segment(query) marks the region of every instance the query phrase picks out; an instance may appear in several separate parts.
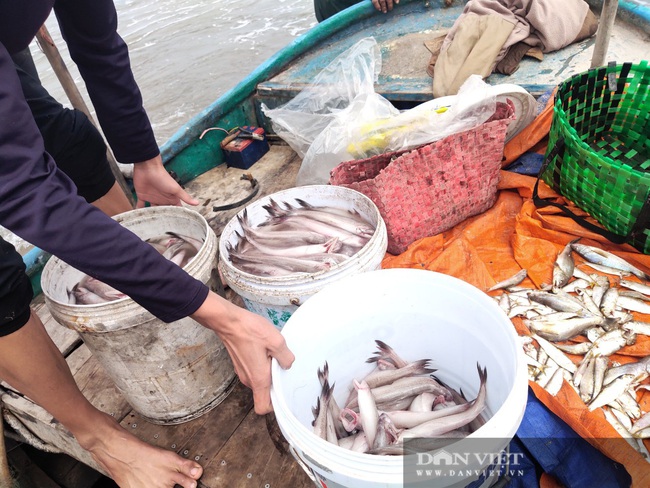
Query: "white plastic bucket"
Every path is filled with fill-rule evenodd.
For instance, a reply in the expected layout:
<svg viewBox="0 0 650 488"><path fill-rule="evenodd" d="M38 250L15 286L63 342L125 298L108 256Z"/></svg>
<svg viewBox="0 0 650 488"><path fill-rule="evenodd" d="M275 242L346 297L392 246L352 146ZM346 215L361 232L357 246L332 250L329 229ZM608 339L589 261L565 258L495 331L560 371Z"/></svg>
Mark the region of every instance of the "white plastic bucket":
<svg viewBox="0 0 650 488"><path fill-rule="evenodd" d="M481 446L489 453L500 453L514 435L524 414L527 395L526 363L513 324L491 298L476 288L458 279L431 271L411 269L386 269L351 277L326 287L297 310L281 331L296 358L292 367L284 371L274 359L272 367L272 400L278 424L297 458L322 487L371 488L395 488L404 486L404 461L417 466L417 456L379 456L349 451L320 438L312 432L312 410L321 389L316 371L328 361L331 383L336 382L334 395L339 404L344 404L352 379L360 379L372 370L374 365L364 363L376 350L375 339L384 341L406 360L430 358L439 378L472 399L478 394L477 362L487 369L487 407L483 415L488 418L486 423L460 443L481 438ZM489 458L485 456L484 461L472 466L474 476L441 478L405 486L465 486L479 477L480 473L489 466Z"/></svg>
<svg viewBox="0 0 650 488"><path fill-rule="evenodd" d="M358 211L363 218L377 229L366 245L353 256L329 270L315 273L301 273L277 277L258 276L243 271L235 267L228 258L227 242L234 247L240 238L234 232L243 233L236 215L225 227L220 238L219 249L220 253L219 268L228 286L241 296L247 309L270 320L277 328L281 329L295 310L309 298L328 284L347 276L379 269L387 248L387 234L385 224L375 204L366 196L354 190L342 187L326 185L313 185L284 190L258 200L246 207L249 222L253 225L257 225L267 220L268 214L263 206L269 204L271 199L280 202L295 203L296 198L302 199L314 206L326 206Z"/></svg>
<svg viewBox="0 0 650 488"><path fill-rule="evenodd" d="M53 317L58 323L76 331L135 410L151 422L161 424L175 424L194 419L218 405L236 385L234 368L224 345L214 333L188 317L169 324L164 323L128 297L103 304L79 305L68 303L68 292L84 274L59 259L51 258L44 268L41 281L46 303ZM200 250L184 268L191 275L209 286L216 268L217 238L205 219L197 212L181 207L150 207L120 214L114 219L143 239L160 236L169 230L205 241Z"/></svg>

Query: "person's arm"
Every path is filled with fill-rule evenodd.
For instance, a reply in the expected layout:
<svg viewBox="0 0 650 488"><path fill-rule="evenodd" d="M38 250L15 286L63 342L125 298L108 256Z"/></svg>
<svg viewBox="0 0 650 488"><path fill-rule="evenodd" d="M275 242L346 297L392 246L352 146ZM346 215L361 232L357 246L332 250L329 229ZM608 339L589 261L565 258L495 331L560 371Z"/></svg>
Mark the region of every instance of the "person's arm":
<svg viewBox="0 0 650 488"><path fill-rule="evenodd" d="M202 283L165 258L151 246L78 196L71 180L57 168L53 160L44 150L42 139L22 94L22 90L10 56L0 43L0 224L24 239L55 255L77 269L97 278L125 293L163 321L170 322L189 315L218 334L229 352L241 381L253 390L256 413L270 412L270 360L275 356L283 367L290 367L293 357L279 331L267 320L233 304L212 292Z"/></svg>
<svg viewBox="0 0 650 488"><path fill-rule="evenodd" d="M58 169L50 156L45 152L42 139L23 96L13 63L4 46L0 43L0 224L29 242L59 257L72 266L103 281L125 293L164 321L170 322L195 312L204 301L208 293L206 286L163 257L148 244L79 197L73 183Z"/></svg>
<svg viewBox="0 0 650 488"><path fill-rule="evenodd" d="M103 131L118 161L126 164L134 163L133 181L138 199L138 208L148 202L154 205L180 205L181 201L194 206L199 202L185 192L164 168L150 122L144 109L141 93L132 72L127 45L117 32L117 14L112 0L95 0L91 2L79 0L57 0L54 10L71 55L83 78Z"/></svg>

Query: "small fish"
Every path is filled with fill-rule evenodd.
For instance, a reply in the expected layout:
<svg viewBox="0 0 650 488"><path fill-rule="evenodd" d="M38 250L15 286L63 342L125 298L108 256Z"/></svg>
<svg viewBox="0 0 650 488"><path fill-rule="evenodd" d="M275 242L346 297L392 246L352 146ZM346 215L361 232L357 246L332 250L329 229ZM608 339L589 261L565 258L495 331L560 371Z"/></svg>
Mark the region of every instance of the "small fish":
<svg viewBox="0 0 650 488"><path fill-rule="evenodd" d="M543 350L561 367L572 373L575 373L577 369L576 365L561 351L548 341L541 337L535 334L531 335L538 343Z"/></svg>
<svg viewBox="0 0 650 488"><path fill-rule="evenodd" d="M645 284L633 281L623 279L619 281L620 286L636 291L645 295L650 295L650 285Z"/></svg>
<svg viewBox="0 0 650 488"><path fill-rule="evenodd" d="M442 395L446 398L451 401L452 397L450 392L433 378L427 377L406 377L397 380L390 384L382 386L372 389L372 393L377 404L382 404L391 403L407 397L412 398L425 391L431 392L437 395ZM346 408L355 408L359 405L357 399L354 399L346 405Z"/></svg>
<svg viewBox="0 0 650 488"><path fill-rule="evenodd" d="M328 385L326 384L322 386L320 395L317 400L317 406L312 409L315 419L313 423L313 430L315 434L323 439L327 439L327 419L328 405L331 392Z"/></svg>
<svg viewBox="0 0 650 488"><path fill-rule="evenodd" d="M527 276L527 269L522 269L517 273L509 278L503 281L497 283L490 288L485 291L489 292L505 288L509 288L517 285L524 281Z"/></svg>
<svg viewBox="0 0 650 488"><path fill-rule="evenodd" d="M363 379L371 389L389 384L401 378L431 373L437 371L434 369L426 367L430 359L424 359L410 363L402 367L389 370L375 370Z"/></svg>
<svg viewBox="0 0 650 488"><path fill-rule="evenodd" d="M355 379L354 384L358 394L358 401L360 421L367 439L368 446L373 446L374 444L379 418L376 402L375 398L371 390L365 382L357 382Z"/></svg>
<svg viewBox="0 0 650 488"><path fill-rule="evenodd" d="M604 380L605 385L613 381L620 376L625 375L631 375L636 378L639 382L648 377L650 370L650 356L646 356L646 357L638 361L617 366L615 366L607 370Z"/></svg>
<svg viewBox="0 0 650 488"><path fill-rule="evenodd" d="M366 362L370 363L378 361L379 359L383 359L394 363L397 368L401 368L407 366L409 363L396 354L394 350L384 342L380 340L375 340L376 345L378 350L374 353L374 357L369 358Z"/></svg>
<svg viewBox="0 0 650 488"><path fill-rule="evenodd" d="M374 441L371 447L374 451L392 445L397 441L398 435L398 430L391 420L391 418L385 413L381 413L379 417Z"/></svg>
<svg viewBox="0 0 650 488"><path fill-rule="evenodd" d="M550 378L548 382L542 387L548 391L551 395L556 396L559 392L561 388L564 383L564 374L563 374L566 370L562 368L557 368Z"/></svg>
<svg viewBox="0 0 650 488"><path fill-rule="evenodd" d="M585 261L585 265L590 267L597 271L602 273L621 277L628 276L632 275L632 273L628 271L624 271L607 266L589 262L590 261Z"/></svg>
<svg viewBox="0 0 650 488"><path fill-rule="evenodd" d="M650 279L650 276L643 271L616 255L601 249L577 243L572 243L572 249L582 256L586 260L593 263L606 266L621 271L629 272L641 279L646 280Z"/></svg>
<svg viewBox="0 0 650 488"><path fill-rule="evenodd" d="M577 242L578 238L568 243L563 250L559 253L553 266L553 279L552 284L554 289L561 288L565 286L573 275L575 264L571 254L572 250L572 244Z"/></svg>
<svg viewBox="0 0 650 488"><path fill-rule="evenodd" d="M423 392L415 397L408 409L409 411L414 412L427 412L432 410L434 401L436 398L436 394L429 392Z"/></svg>
<svg viewBox="0 0 650 488"><path fill-rule="evenodd" d="M624 296L619 293L617 305L626 310L631 311L637 312L645 314L650 314L650 304L642 300L628 296Z"/></svg>
<svg viewBox="0 0 650 488"><path fill-rule="evenodd" d="M587 353L592 347L592 343L588 342L581 342L579 343L569 344L565 344L555 343L555 346L562 351L569 354L578 355L583 355Z"/></svg>
<svg viewBox="0 0 650 488"><path fill-rule="evenodd" d="M524 324L531 330L545 339L555 342L568 340L582 333L586 330L595 326L601 325L606 320L602 317L592 315L585 317L579 317L551 322L542 321L524 320Z"/></svg>
<svg viewBox="0 0 650 488"><path fill-rule="evenodd" d="M630 387L635 377L631 375L622 375L604 387L600 393L587 405L590 412L598 408L604 406L615 400Z"/></svg>
<svg viewBox="0 0 650 488"><path fill-rule="evenodd" d="M583 303L576 298L568 294L559 295L559 294L540 291L532 291L528 293L529 299L550 307L555 310L561 312L566 312L583 313L587 311Z"/></svg>
<svg viewBox="0 0 650 488"><path fill-rule="evenodd" d="M68 292L68 294L70 303L83 305L100 304L107 303L107 300L92 292L86 288L77 284Z"/></svg>
<svg viewBox="0 0 650 488"><path fill-rule="evenodd" d="M592 398L598 395L602 389L604 383L604 379L607 369L609 366L609 358L605 356L602 356L595 358L594 375L594 385L593 389Z"/></svg>
<svg viewBox="0 0 650 488"><path fill-rule="evenodd" d="M416 437L435 437L457 429L469 423L483 411L486 405L486 394L487 372L485 368L481 369L479 365L477 365L480 381L479 391L476 398L470 404L470 408L462 412L450 415L423 423L411 429L403 430L397 441L402 441L407 438Z"/></svg>
<svg viewBox="0 0 650 488"><path fill-rule="evenodd" d="M386 413L397 428L412 428L423 423L428 421L463 412L467 410L471 407L471 403L467 402L467 403L445 407L434 411L415 412L409 411L391 411Z"/></svg>
<svg viewBox="0 0 650 488"><path fill-rule="evenodd" d="M650 336L650 323L637 321L630 321L623 324L622 328L631 332L638 334Z"/></svg>

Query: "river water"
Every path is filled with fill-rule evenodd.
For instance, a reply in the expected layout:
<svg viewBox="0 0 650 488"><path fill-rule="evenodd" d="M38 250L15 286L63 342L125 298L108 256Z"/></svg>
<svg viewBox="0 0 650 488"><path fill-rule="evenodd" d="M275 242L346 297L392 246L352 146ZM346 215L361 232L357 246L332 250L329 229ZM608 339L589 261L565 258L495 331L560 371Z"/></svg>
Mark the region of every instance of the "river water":
<svg viewBox="0 0 650 488"><path fill-rule="evenodd" d="M129 46L133 70L143 95L144 104L152 123L159 145L165 142L172 134L201 110L235 85L261 63L316 23L312 0L236 0L227 2L222 0L114 0L118 14L118 31ZM43 83L53 96L66 105L67 100L47 61L35 42L30 46ZM76 82L82 88L82 80L69 56L64 42L61 38L55 17L51 15L46 25Z"/></svg>
<svg viewBox="0 0 650 488"><path fill-rule="evenodd" d="M158 144L161 145L185 123L235 85L264 61L314 25L313 0L236 0L227 2L220 0L114 0L118 14L118 31L129 46L133 72L142 92L145 107L152 123ZM34 40L31 50L43 84L54 97L66 106L70 105L48 61ZM53 13L46 22L47 29L86 101L90 103L80 75L70 58ZM26 252L31 246L0 227L0 234L15 245L20 252Z"/></svg>

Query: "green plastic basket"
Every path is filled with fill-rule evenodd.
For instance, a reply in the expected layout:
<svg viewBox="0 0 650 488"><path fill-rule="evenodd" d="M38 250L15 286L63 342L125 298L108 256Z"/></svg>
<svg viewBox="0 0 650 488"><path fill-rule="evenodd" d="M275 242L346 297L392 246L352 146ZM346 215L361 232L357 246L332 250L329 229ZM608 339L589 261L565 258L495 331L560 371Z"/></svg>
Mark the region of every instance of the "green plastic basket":
<svg viewBox="0 0 650 488"><path fill-rule="evenodd" d="M650 254L650 69L646 60L638 64L612 64L576 75L563 82L558 88L545 162L540 176L551 187L599 222L606 230L600 233L617 242L628 242L643 253Z"/></svg>

